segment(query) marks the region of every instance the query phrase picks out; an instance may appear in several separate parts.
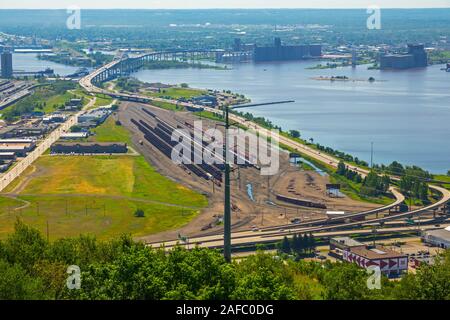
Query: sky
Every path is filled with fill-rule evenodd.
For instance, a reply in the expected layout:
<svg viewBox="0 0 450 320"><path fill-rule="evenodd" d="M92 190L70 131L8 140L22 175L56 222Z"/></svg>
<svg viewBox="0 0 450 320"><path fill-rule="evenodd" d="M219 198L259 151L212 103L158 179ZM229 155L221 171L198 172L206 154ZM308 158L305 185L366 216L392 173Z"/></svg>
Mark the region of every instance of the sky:
<svg viewBox="0 0 450 320"><path fill-rule="evenodd" d="M22 8L23 9L43 9L48 8L57 9L61 8L63 9L74 6L82 8L136 8L159 9L186 9L209 8L366 8L370 6L378 6L382 8L393 8L450 7L450 0L345 0L311 0L307 1L297 0L22 0L18 1L4 0L0 0L0 9Z"/></svg>

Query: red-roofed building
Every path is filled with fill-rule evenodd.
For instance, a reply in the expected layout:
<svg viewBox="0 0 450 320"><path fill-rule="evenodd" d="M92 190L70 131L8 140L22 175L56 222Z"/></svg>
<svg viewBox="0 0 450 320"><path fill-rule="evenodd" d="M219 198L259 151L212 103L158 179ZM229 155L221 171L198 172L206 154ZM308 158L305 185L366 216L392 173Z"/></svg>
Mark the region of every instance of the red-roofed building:
<svg viewBox="0 0 450 320"><path fill-rule="evenodd" d="M363 268L367 268L371 266L376 266L380 267L381 272L388 276L397 276L408 270L408 256L378 245L376 246L353 247L343 252L343 260L349 262L354 263Z"/></svg>

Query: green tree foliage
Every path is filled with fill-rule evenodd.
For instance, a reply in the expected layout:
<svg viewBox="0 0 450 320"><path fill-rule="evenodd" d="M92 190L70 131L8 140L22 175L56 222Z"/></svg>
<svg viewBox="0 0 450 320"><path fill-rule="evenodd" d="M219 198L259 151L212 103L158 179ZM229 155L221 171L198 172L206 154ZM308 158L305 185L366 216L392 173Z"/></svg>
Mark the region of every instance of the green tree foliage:
<svg viewBox="0 0 450 320"><path fill-rule="evenodd" d="M425 182L416 177L406 175L401 177L401 179L399 183L400 189L403 193L407 194L414 198L427 201L428 199L428 190L429 192L428 184Z"/></svg>
<svg viewBox="0 0 450 320"><path fill-rule="evenodd" d="M391 174L399 176L403 175L405 173L405 169L404 168L401 164L396 161L394 161L386 168L389 174Z"/></svg>
<svg viewBox="0 0 450 320"><path fill-rule="evenodd" d="M297 130L290 130L289 133L290 136L294 138L300 138L301 135L299 131Z"/></svg>
<svg viewBox="0 0 450 320"><path fill-rule="evenodd" d="M137 217L140 218L145 217L145 213L144 210L140 209L137 209L134 214L136 218Z"/></svg>
<svg viewBox="0 0 450 320"><path fill-rule="evenodd" d="M336 173L352 181L357 183L361 183L363 179L362 178L360 174L359 174L355 171L348 169L344 162L342 161L340 161L337 168Z"/></svg>
<svg viewBox="0 0 450 320"><path fill-rule="evenodd" d="M283 239L283 240L280 245L280 251L286 254L289 254L291 251L291 245L289 239L285 236Z"/></svg>
<svg viewBox="0 0 450 320"><path fill-rule="evenodd" d="M450 300L450 251L446 250L442 255L437 257L432 265L422 264L419 268L416 274L410 274L406 275L394 290L394 297L398 299L427 300Z"/></svg>
<svg viewBox="0 0 450 320"><path fill-rule="evenodd" d="M307 235L309 234L300 235L295 234L290 240L285 236L282 241L278 245L279 251L284 254L289 254L293 253L298 257L314 252L316 245L315 237L311 234Z"/></svg>
<svg viewBox="0 0 450 320"><path fill-rule="evenodd" d="M260 300L276 300L280 299L285 300L295 298L292 284L293 280L293 276L285 266L283 261L275 259L271 255L267 255L260 252L255 255L248 258L243 262L236 265L236 272L238 276L235 290L230 297L233 299Z"/></svg>
<svg viewBox="0 0 450 320"><path fill-rule="evenodd" d="M41 279L33 277L29 274L18 264L11 264L3 260L0 260L0 300L30 300L46 298L45 288L41 280Z"/></svg>
<svg viewBox="0 0 450 320"><path fill-rule="evenodd" d="M18 221L15 227L15 232L0 242L0 299L255 299L259 300L292 299L450 299L450 251L446 251L432 266L422 265L415 274L406 275L401 281L390 281L383 277L381 290L368 290L366 271L348 263L316 262L286 260L274 255L259 252L238 262L226 263L219 251L197 248L190 250L178 247L167 252L163 249L151 249L124 236L110 241L100 241L88 236L59 240L49 243L37 230L30 228ZM294 253L312 251L315 245L312 235L295 236L288 245ZM66 289L67 269L71 265L78 265L81 270L81 290L70 290Z"/></svg>
<svg viewBox="0 0 450 320"><path fill-rule="evenodd" d="M364 178L363 182L363 186L361 188L360 193L364 195L371 196L379 196L387 192L389 188L390 183L390 179L389 176L385 175L383 176L379 176L376 172L372 171Z"/></svg>

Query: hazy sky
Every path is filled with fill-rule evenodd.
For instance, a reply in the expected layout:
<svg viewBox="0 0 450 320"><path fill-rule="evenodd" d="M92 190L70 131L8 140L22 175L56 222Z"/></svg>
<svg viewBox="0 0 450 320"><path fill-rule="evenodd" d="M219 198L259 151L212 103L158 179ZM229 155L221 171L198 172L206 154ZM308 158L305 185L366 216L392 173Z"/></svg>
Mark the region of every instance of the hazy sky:
<svg viewBox="0 0 450 320"><path fill-rule="evenodd" d="M307 1L297 0L22 0L18 1L4 0L0 0L0 8L66 8L70 6L77 6L81 8L150 8L148 9L178 8L277 8L365 8L371 5L376 5L380 7L390 8L395 7L400 8L423 7L450 7L450 0L344 0L311 0Z"/></svg>

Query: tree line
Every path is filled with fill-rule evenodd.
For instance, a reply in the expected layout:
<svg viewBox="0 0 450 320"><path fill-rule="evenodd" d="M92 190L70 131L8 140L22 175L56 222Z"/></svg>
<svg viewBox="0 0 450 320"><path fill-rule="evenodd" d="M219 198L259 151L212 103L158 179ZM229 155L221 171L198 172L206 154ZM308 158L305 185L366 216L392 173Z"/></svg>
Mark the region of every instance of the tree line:
<svg viewBox="0 0 450 320"><path fill-rule="evenodd" d="M236 299L262 300L319 299L450 299L450 250L439 255L432 266L422 265L415 274L405 275L400 281L390 281L383 276L381 290L369 290L367 286L367 272L354 264L328 261L322 263L302 260L295 261L271 254L258 252L237 262L226 263L220 251L201 248L189 250L179 247L169 251L149 248L125 235L105 242L89 236L60 239L49 243L39 231L17 221L14 232L0 242L0 299L91 299L100 300L121 299L217 299L221 300ZM77 265L81 271L81 285L79 290L67 288L68 266ZM298 247L308 251L308 244Z"/></svg>

